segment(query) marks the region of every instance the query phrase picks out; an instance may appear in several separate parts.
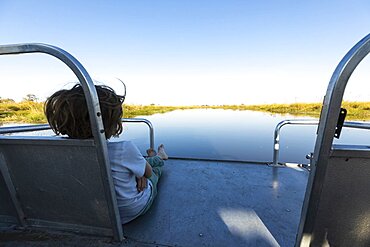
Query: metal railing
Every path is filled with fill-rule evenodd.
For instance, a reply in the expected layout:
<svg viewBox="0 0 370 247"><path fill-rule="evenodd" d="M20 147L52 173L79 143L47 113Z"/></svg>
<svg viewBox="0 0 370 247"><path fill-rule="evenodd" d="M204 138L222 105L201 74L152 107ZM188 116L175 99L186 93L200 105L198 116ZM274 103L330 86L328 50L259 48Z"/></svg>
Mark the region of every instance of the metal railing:
<svg viewBox="0 0 370 247"><path fill-rule="evenodd" d="M280 122L276 125L274 133L273 154L273 160L271 165L274 166L281 166L278 161L279 160L280 140L280 131L283 126L288 125L317 125L319 124L319 120L302 119L301 120L297 119L295 120L284 120ZM361 129L370 129L370 124L368 123L352 122L344 122L343 127Z"/></svg>
<svg viewBox="0 0 370 247"><path fill-rule="evenodd" d="M14 133L27 132L37 131L48 130L52 128L48 125L50 124L38 124L36 125L30 125L18 126L0 127L0 134L10 134Z"/></svg>
<svg viewBox="0 0 370 247"><path fill-rule="evenodd" d="M149 147L154 149L154 129L152 124L149 120L142 118L124 118L123 117L122 122L131 123L135 122L136 123L140 123L138 122L144 123L148 126L149 130L150 145L151 146Z"/></svg>
<svg viewBox="0 0 370 247"><path fill-rule="evenodd" d="M298 120L284 120L278 123L275 128L274 135L273 154L273 160L271 165L274 166L280 166L279 162L278 164L280 145L280 130L283 126L288 125L316 125L320 122L317 120L300 120L296 119Z"/></svg>
<svg viewBox="0 0 370 247"><path fill-rule="evenodd" d="M37 125L32 125L18 126L0 127L0 134L8 134L15 133L28 132L37 131L48 130L52 128L48 125L50 124L39 124ZM152 124L149 120L142 118L122 118L121 120L122 122L131 123L144 123L149 127L149 131L150 147L154 149L154 129Z"/></svg>
<svg viewBox="0 0 370 247"><path fill-rule="evenodd" d="M54 57L63 63L71 69L78 79L83 89L87 105L93 136L96 146L98 163L102 173L102 177L104 180L104 190L107 199L113 234L114 239L121 241L123 237L122 225L120 220L113 180L109 164L107 147L104 130L100 106L95 86L89 74L79 61L69 53L61 48L46 44L34 43L28 43L26 44L18 44L0 45L0 55L12 55L34 53L46 54Z"/></svg>
<svg viewBox="0 0 370 247"><path fill-rule="evenodd" d="M320 205L322 193L327 180L327 173L330 153L332 149L332 144L334 139L338 118L340 114L343 97L346 86L353 72L361 61L370 53L370 33L353 46L350 50L343 58L338 65L332 75L324 98L323 105L320 117L320 122L317 129L317 136L315 144L313 162L313 168L308 181L304 202L302 208L301 218L297 235L295 247L312 245L316 232L314 234L315 222L318 217L318 213ZM358 218L351 223L360 224ZM318 234L330 234L330 231L326 231Z"/></svg>

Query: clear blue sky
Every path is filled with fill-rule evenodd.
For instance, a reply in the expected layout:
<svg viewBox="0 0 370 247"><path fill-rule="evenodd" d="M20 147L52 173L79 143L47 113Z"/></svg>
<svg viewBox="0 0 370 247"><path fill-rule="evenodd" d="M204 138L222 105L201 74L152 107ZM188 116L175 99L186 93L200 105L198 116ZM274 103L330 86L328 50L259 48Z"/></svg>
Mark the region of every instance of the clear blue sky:
<svg viewBox="0 0 370 247"><path fill-rule="evenodd" d="M141 104L183 105L196 104L243 104L306 102L316 102L321 101L332 73L340 60L350 48L370 31L370 1L262 1L221 1L215 0L159 1L46 1L38 0L20 1L0 0L0 44L34 42L49 43L63 48L79 59L93 78L105 81L117 76L125 81L128 89L127 102ZM0 97L20 99L28 93L32 93L43 99L66 83L74 81L74 77L62 64L47 55L4 56L0 57L0 78L1 86ZM352 77L344 99L353 100L370 100L370 76L369 63L367 58Z"/></svg>

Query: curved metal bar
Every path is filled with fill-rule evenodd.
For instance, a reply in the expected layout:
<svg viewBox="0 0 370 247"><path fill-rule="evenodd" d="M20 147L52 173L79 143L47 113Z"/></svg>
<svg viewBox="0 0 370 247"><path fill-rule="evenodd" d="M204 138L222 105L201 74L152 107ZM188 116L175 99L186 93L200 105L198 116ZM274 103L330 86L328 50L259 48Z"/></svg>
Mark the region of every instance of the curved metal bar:
<svg viewBox="0 0 370 247"><path fill-rule="evenodd" d="M29 132L34 131L47 130L51 129L49 124L39 124L35 125L30 125L18 126L0 127L0 134L9 134L14 133ZM145 123L149 128L149 135L150 147L154 149L154 129L153 125L148 119L142 118L122 118L121 121L127 123Z"/></svg>
<svg viewBox="0 0 370 247"><path fill-rule="evenodd" d="M280 139L280 129L285 125L291 124L294 125L316 125L320 122L317 120L306 120L302 119L304 120L284 120L278 123L276 127L275 126L274 136L273 155L273 159L272 166L279 166L278 160L279 160Z"/></svg>
<svg viewBox="0 0 370 247"><path fill-rule="evenodd" d="M22 54L29 53L43 53L48 54L60 60L68 66L74 73L77 77L84 91L85 97L87 102L88 110L90 114L90 119L92 130L93 135L95 140L98 145L102 145L102 144L105 139L104 128L100 112L100 107L96 90L92 80L90 76L80 62L69 53L57 47L46 44L33 43L29 44L23 44L1 45L0 48L0 55Z"/></svg>
<svg viewBox="0 0 370 247"><path fill-rule="evenodd" d="M343 58L336 68L330 80L324 100L315 146L313 163L310 177L307 186L305 198L302 211L302 215L297 236L296 246L301 245L308 246L311 239L311 234L313 230L315 220L318 206L320 201L320 196L323 188L329 156L333 141L337 122L339 115L344 92L346 85L350 77L357 66L370 51L370 34L368 34L353 47Z"/></svg>
<svg viewBox="0 0 370 247"><path fill-rule="evenodd" d="M145 123L149 128L150 148L154 149L154 129L152 124L149 120L142 118L122 118L122 122L128 122L126 123L134 122L138 122Z"/></svg>
<svg viewBox="0 0 370 247"><path fill-rule="evenodd" d="M7 134L14 133L29 132L36 131L47 130L51 129L49 124L40 124L36 125L32 125L18 126L0 127L0 134ZM121 120L122 122L135 123L145 123L149 128L150 147L154 149L154 128L152 124L149 120L142 118L122 118Z"/></svg>
<svg viewBox="0 0 370 247"><path fill-rule="evenodd" d="M275 128L274 134L273 155L273 160L271 165L274 166L280 166L279 161L278 163L279 158L280 142L280 131L283 126L288 125L315 125L319 124L319 120L302 119L302 120L295 119L291 120L284 120L278 123L276 127ZM361 129L366 129L370 130L370 124L368 123L354 122L344 122L343 127Z"/></svg>
<svg viewBox="0 0 370 247"><path fill-rule="evenodd" d="M24 54L27 53L44 53L52 56L60 60L70 68L77 77L83 89L85 96L90 117L92 132L97 148L99 163L103 165L101 170L103 177L107 179L109 187L105 188L109 207L110 215L112 222L113 234L115 239L121 241L123 238L122 226L119 218L119 214L113 184L108 157L103 123L101 115L100 107L96 90L92 80L90 76L80 62L69 53L57 47L46 44L34 43L22 44L0 45L0 55Z"/></svg>
<svg viewBox="0 0 370 247"><path fill-rule="evenodd" d="M322 111L320 118L320 123L318 129L318 135L316 141L314 153L315 155L314 163L319 165L320 161L326 162L329 154L334 137L335 130L338 118L345 88L350 77L357 66L370 51L370 34L369 34L356 44L344 57L338 65L333 74L330 80L324 100Z"/></svg>

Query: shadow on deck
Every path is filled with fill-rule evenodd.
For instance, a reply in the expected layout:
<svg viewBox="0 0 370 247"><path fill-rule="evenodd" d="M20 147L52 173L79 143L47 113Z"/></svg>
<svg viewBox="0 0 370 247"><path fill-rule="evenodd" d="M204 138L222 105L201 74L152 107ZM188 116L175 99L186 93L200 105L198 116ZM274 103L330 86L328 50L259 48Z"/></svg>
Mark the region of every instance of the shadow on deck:
<svg viewBox="0 0 370 247"><path fill-rule="evenodd" d="M147 214L124 226L124 234L130 241L142 243L175 246L293 246L295 241L309 172L300 168L274 168L263 165L236 163L174 160L168 160L166 164L159 186L159 196Z"/></svg>
<svg viewBox="0 0 370 247"><path fill-rule="evenodd" d="M164 168L163 176L159 184L159 194L151 209L144 215L124 226L124 233L126 240L122 243L113 243L108 240L100 239L93 236L79 236L75 234L44 233L35 231L0 232L0 245L11 246L46 246L55 244L59 246L200 246L294 246L308 176L308 172L300 168L274 168L263 165L239 163L197 161L181 160L168 160Z"/></svg>

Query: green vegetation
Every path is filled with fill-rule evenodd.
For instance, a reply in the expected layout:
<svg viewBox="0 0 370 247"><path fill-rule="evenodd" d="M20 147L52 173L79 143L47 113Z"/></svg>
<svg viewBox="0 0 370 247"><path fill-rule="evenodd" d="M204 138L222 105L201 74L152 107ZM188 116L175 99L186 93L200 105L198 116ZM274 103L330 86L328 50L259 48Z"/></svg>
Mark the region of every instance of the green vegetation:
<svg viewBox="0 0 370 247"><path fill-rule="evenodd" d="M17 103L12 100L6 99L0 99L0 123L14 122L29 123L45 123L46 119L43 112L43 103L41 102L28 101L24 101Z"/></svg>
<svg viewBox="0 0 370 247"><path fill-rule="evenodd" d="M159 113L164 113L176 110L195 109L205 108L207 107L199 106L168 106L148 105L126 105L125 103L124 108L124 117L127 118L132 118L138 116L144 116L151 115Z"/></svg>
<svg viewBox="0 0 370 247"><path fill-rule="evenodd" d="M139 105L124 105L124 118L132 118L138 116L142 116L168 112L176 110L195 109L217 109L240 110L248 110L268 112L274 114L288 114L298 116L302 116L319 117L321 109L321 104L317 103L297 103L293 104L281 104L259 105L224 105L210 106L206 105L198 106L177 106ZM21 102L17 103L10 99L0 99L0 123L20 122L23 123L45 123L46 119L43 112L43 102L38 102L30 100L25 100ZM347 120L370 120L370 102L344 102L341 106L347 109Z"/></svg>
<svg viewBox="0 0 370 247"><path fill-rule="evenodd" d="M298 116L308 116L318 118L320 115L322 103L295 103L293 104L279 104L261 105L257 105L245 106L246 109L250 110L261 111L279 114L288 114ZM349 102L345 101L341 104L343 108L347 109L347 113L346 120L370 120L370 102Z"/></svg>

